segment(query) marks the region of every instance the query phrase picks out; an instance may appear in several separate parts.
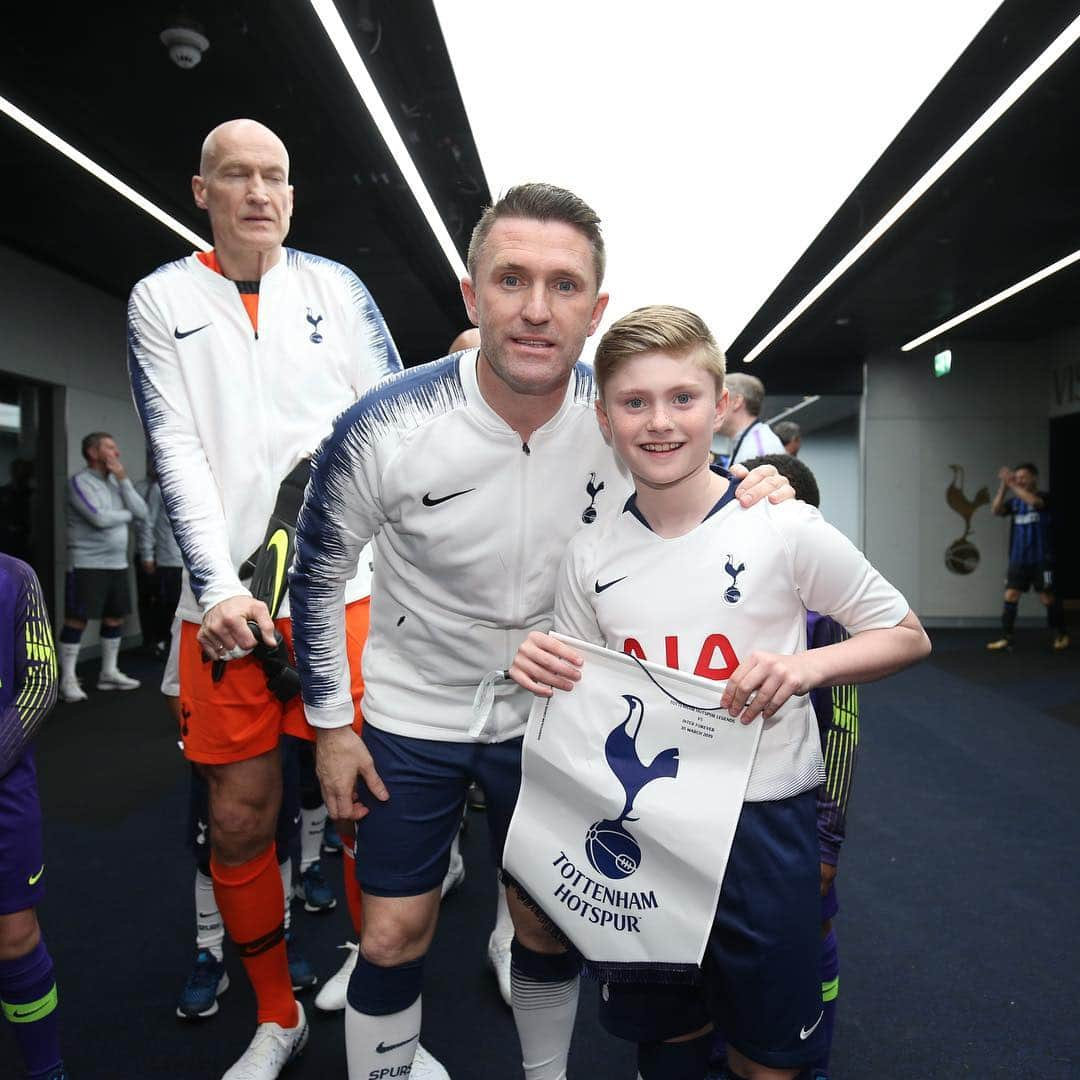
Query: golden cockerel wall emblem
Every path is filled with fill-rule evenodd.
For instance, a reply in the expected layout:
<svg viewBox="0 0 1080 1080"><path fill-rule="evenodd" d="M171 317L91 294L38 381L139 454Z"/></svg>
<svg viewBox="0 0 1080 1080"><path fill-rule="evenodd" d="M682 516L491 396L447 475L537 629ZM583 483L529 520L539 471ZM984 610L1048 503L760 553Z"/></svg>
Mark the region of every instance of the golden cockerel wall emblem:
<svg viewBox="0 0 1080 1080"><path fill-rule="evenodd" d="M991 501L988 488L984 486L978 490L973 499L969 499L964 492L964 468L958 465L950 465L954 478L947 488L945 494L947 505L964 519L964 533L949 545L945 553L945 563L948 570L956 574L965 575L972 573L976 568L980 559L980 553L969 537L974 533L970 522L977 510Z"/></svg>

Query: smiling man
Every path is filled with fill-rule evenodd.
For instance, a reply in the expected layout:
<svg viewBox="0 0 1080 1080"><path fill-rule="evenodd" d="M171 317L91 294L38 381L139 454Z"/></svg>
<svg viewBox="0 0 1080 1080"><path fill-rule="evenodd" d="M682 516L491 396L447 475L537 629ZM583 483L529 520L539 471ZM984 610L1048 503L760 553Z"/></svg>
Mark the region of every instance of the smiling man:
<svg viewBox="0 0 1080 1080"><path fill-rule="evenodd" d="M571 536L621 508L631 488L595 423L593 373L578 361L585 339L596 331L609 299L601 290L605 258L599 218L579 197L548 184L515 186L483 215L472 236L462 291L469 318L480 328L480 347L410 370L375 389L341 417L317 456L300 518L290 592L306 713L318 733L318 770L331 816L357 819L358 873L365 901L365 930L348 991L346 1034L350 1078L408 1075L421 1025L423 963L435 930L441 886L470 780L485 789L493 855L498 866L519 787L521 743L531 701L506 678L517 647L530 631L551 626L556 572ZM510 891L516 935L512 948L512 998L527 1080L553 1080L564 1075L577 1001L577 963ZM364 544L373 537L377 556L370 637L365 655L364 739L350 731L351 707L343 639L345 590ZM762 485L741 495L746 505L779 486L770 468Z"/></svg>
<svg viewBox="0 0 1080 1080"><path fill-rule="evenodd" d="M383 376L400 369L400 361L378 308L355 274L336 263L284 247L294 205L287 150L275 133L253 120L233 120L207 135L192 188L195 204L209 214L215 249L167 264L134 286L128 312L129 367L134 398L153 451L161 492L186 568L178 612L183 620L179 655L181 731L185 755L200 766L209 783L213 882L224 923L240 953L258 1000L258 1029L249 1049L225 1075L230 1080L272 1080L307 1042L307 1022L292 992L283 933L284 894L273 841L281 794L280 735L284 732L310 738L298 697L284 704L270 691L258 661L242 654L256 643L246 624L253 620L269 644L276 628L265 602L253 597L241 568L262 545L281 482L315 449L337 415ZM343 586L351 673L350 723L359 716L359 654L366 632L369 579L365 560ZM275 624L287 642L292 632L284 605Z"/></svg>

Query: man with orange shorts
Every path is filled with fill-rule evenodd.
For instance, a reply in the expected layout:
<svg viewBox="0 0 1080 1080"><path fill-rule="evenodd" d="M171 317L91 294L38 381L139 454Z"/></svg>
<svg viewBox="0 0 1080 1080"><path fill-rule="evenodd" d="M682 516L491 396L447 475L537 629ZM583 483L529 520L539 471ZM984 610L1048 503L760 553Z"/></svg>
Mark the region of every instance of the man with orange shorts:
<svg viewBox="0 0 1080 1080"><path fill-rule="evenodd" d="M191 180L195 204L208 212L215 248L166 264L134 286L128 309L129 366L133 395L152 450L164 502L186 565L178 613L183 621L179 656L181 733L186 757L200 765L210 789L211 869L217 903L255 991L259 1015L255 1039L225 1075L226 1080L271 1080L303 1049L309 1032L303 1010L293 997L283 938L284 895L273 843L282 785L278 742L282 732L311 738L299 696L284 704L268 687L262 663L246 653L257 644L247 624L255 622L265 644L273 644L275 627L291 650L291 628L286 605L275 623L265 602L254 597L239 569L261 546L283 480L315 449L337 415L380 379L400 369L400 361L380 312L362 283L342 265L283 247L294 203L286 147L272 131L252 120L233 120L212 130L203 144L198 175ZM362 685L359 663L367 628L370 563L364 558L348 588L347 643L357 726Z"/></svg>

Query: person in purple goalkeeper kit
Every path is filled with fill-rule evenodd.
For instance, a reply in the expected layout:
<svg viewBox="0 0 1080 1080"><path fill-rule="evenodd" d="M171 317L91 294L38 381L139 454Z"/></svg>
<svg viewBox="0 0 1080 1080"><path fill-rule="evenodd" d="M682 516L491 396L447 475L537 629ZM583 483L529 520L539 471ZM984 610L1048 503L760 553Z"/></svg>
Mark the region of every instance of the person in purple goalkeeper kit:
<svg viewBox="0 0 1080 1080"><path fill-rule="evenodd" d="M60 1054L56 988L53 965L34 913L43 896L45 869L42 840L41 813L31 741L57 697L57 666L50 622L38 580L31 568L19 560L0 553L0 1006L5 1022L10 1025L30 1080L63 1080L66 1076Z"/></svg>
<svg viewBox="0 0 1080 1080"><path fill-rule="evenodd" d="M809 692L816 717L827 777L817 791L817 831L819 854L821 904L821 982L824 1040L824 1049L812 1067L811 1080L827 1080L839 998L839 957L833 921L840 910L835 882L841 847L845 839L847 811L853 784L859 737L859 696L856 684L847 683L834 686L818 686ZM814 474L805 464L793 457L790 450L784 454L766 455L743 462L749 468L771 463L794 486L796 499L816 508L820 507L820 491ZM834 644L847 639L847 632L833 619L813 611L807 611L807 648L817 648ZM723 1034L716 1041L717 1058L723 1058ZM723 1064L719 1062L713 1066L717 1074Z"/></svg>

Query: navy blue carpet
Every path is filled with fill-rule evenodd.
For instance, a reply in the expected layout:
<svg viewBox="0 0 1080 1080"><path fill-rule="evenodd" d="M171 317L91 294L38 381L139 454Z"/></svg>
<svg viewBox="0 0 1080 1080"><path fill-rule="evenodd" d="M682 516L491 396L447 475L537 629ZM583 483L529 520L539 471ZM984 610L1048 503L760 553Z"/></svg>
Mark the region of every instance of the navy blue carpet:
<svg viewBox="0 0 1080 1080"><path fill-rule="evenodd" d="M860 757L848 841L839 869L841 989L833 1080L906 1080L959 1077L1058 1080L1080 1077L1080 901L1080 650L1052 655L1043 634L1022 632L1012 654L986 654L982 633L938 630L933 658L918 669L863 689ZM124 694L94 693L81 705L60 705L39 738L39 767L45 812L48 896L39 913L58 972L66 1060L72 1080L216 1079L238 1055L253 1033L254 1003L238 962L226 951L233 983L215 1017L193 1025L174 1018L175 1000L193 958L193 867L184 847L186 774L169 717L155 688L156 666L131 654L124 667L147 680L142 690ZM521 1076L513 1023L484 961L496 890L483 813L472 813L463 846L469 872L462 888L446 900L426 975L423 1041L457 1080L502 1080ZM633 1048L602 1033L595 1020L595 987L584 985L570 1073L571 1080L634 1080ZM334 912L315 917L294 906L293 929L322 978L336 971L349 930L343 899ZM318 1014L306 996L313 1037L303 1058L285 1072L289 1080L345 1076L342 1018ZM0 1077L18 1077L10 1032L0 1032ZM323 860L340 898L340 860Z"/></svg>

